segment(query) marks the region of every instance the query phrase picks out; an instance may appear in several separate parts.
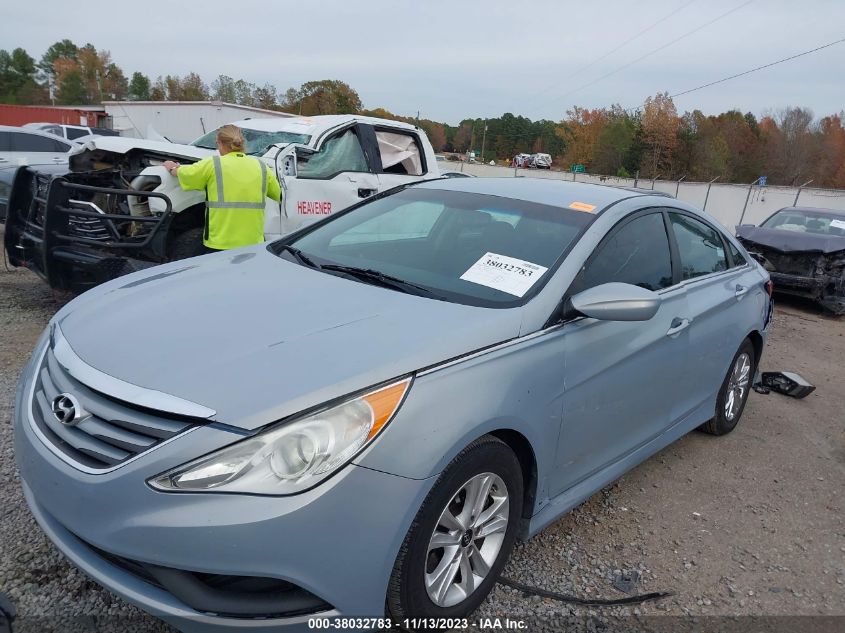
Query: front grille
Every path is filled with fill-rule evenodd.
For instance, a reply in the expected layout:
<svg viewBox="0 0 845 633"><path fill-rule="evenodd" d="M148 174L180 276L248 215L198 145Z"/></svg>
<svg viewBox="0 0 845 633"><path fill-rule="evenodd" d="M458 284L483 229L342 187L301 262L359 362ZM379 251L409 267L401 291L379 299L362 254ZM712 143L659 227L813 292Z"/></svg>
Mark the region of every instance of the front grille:
<svg viewBox="0 0 845 633"><path fill-rule="evenodd" d="M813 258L806 253L798 255L780 253L775 251L764 251L764 255L773 268L770 272L778 272L784 274L808 277L812 277L814 273L814 267Z"/></svg>
<svg viewBox="0 0 845 633"><path fill-rule="evenodd" d="M59 365L52 350L48 349L40 367L36 380L31 408L34 423L49 443L74 462L93 469L108 469L118 465L195 426L192 422L175 417L163 417L142 411L107 397L84 386ZM73 394L87 415L71 426L63 424L53 412L53 401L62 394Z"/></svg>
<svg viewBox="0 0 845 633"><path fill-rule="evenodd" d="M71 214L68 219L68 234L74 236L106 242L111 239L111 235L108 229L105 225L105 221L97 218L91 218Z"/></svg>

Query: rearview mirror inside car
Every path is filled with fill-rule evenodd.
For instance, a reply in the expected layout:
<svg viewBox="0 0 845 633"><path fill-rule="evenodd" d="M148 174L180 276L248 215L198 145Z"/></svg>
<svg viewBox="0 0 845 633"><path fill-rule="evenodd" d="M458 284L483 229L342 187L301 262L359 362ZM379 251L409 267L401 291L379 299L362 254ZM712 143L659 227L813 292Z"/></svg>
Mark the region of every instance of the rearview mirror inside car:
<svg viewBox="0 0 845 633"><path fill-rule="evenodd" d="M662 298L654 292L631 284L613 282L603 284L583 291L571 297L570 301L573 308L585 316L601 320L620 321L645 321L651 319L658 311Z"/></svg>

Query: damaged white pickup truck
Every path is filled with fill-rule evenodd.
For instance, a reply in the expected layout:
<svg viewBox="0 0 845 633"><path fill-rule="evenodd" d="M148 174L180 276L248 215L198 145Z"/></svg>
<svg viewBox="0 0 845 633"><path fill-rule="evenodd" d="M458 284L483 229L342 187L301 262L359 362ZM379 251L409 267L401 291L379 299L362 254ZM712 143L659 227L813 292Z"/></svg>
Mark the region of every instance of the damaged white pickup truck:
<svg viewBox="0 0 845 633"><path fill-rule="evenodd" d="M171 158L187 164L214 154L216 129L187 145L108 136L89 141L71 156L68 167L29 167L18 170L10 193L4 245L12 265L31 268L55 288L79 293L106 280L163 262L194 256L201 250L206 198L204 192L183 191L161 164ZM245 135L247 153L262 158L277 175L283 190L283 202L265 201L265 239L271 240L374 195L407 183L440 177L433 149L423 130L402 122L352 115L256 119L235 122Z"/></svg>

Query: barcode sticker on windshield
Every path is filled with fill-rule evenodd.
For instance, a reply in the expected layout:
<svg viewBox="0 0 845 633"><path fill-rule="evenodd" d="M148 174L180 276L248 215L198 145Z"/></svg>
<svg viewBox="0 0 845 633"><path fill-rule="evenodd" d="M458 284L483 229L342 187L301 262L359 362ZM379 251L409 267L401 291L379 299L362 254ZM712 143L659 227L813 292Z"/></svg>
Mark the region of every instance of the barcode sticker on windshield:
<svg viewBox="0 0 845 633"><path fill-rule="evenodd" d="M845 229L845 221L835 219L831 219L830 226L836 228Z"/></svg>
<svg viewBox="0 0 845 633"><path fill-rule="evenodd" d="M521 298L540 278L548 269L533 263L494 253L488 252L476 262L462 275L460 279L495 289Z"/></svg>

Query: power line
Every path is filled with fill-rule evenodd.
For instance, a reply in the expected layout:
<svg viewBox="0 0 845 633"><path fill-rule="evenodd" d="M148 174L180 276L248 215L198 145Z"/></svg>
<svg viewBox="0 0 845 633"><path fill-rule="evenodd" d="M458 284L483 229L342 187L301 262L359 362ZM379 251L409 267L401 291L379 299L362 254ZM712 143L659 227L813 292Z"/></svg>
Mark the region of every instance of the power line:
<svg viewBox="0 0 845 633"><path fill-rule="evenodd" d="M671 95L672 98L684 95L721 83L767 68L798 58L841 43L845 41L845 37L835 41L801 53L790 56L774 62L770 63L739 73L693 88Z"/></svg>
<svg viewBox="0 0 845 633"><path fill-rule="evenodd" d="M586 88L590 87L611 76L636 64L650 56L665 49L683 39L697 32L730 15L752 3L754 0L747 0L747 1L733 8L711 20L691 30L659 47L624 65L598 78L593 81L554 99L554 101L561 100Z"/></svg>
<svg viewBox="0 0 845 633"><path fill-rule="evenodd" d="M586 70L617 52L625 46L672 17L698 0L691 0L670 13L626 40L616 47L602 56L583 66L573 73L548 86L534 96L539 96L584 72Z"/></svg>

